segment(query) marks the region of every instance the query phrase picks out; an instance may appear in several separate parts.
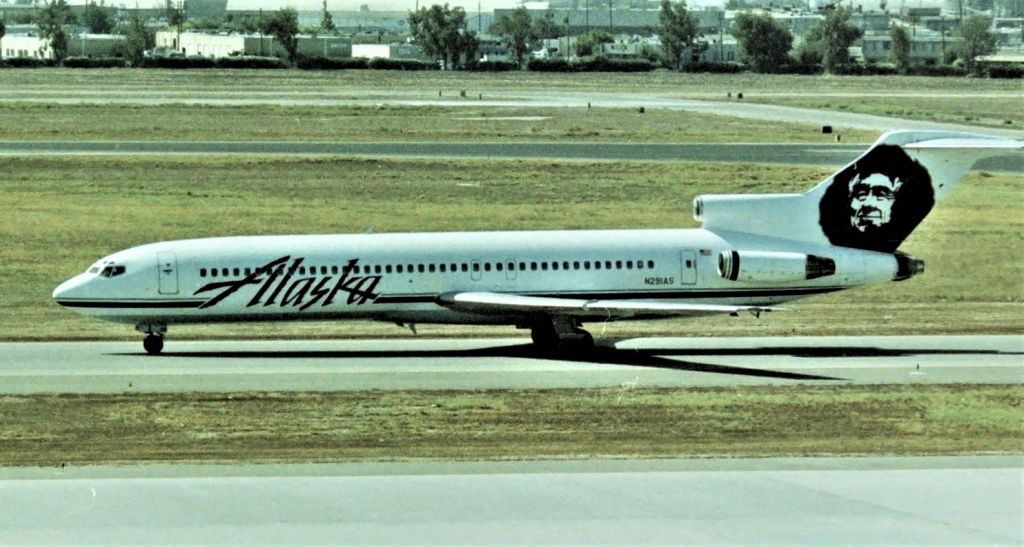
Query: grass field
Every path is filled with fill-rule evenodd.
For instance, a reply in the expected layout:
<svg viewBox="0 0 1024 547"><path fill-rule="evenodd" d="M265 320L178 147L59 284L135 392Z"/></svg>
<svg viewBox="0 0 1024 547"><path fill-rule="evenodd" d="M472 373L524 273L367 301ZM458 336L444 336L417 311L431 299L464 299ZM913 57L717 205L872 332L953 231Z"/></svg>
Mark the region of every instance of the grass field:
<svg viewBox="0 0 1024 547"><path fill-rule="evenodd" d="M806 167L725 164L502 160L488 161L310 158L271 158L34 157L2 159L6 172L0 183L0 206L8 213L0 218L0 256L6 272L0 280L0 337L6 339L137 338L132 328L85 319L51 302L52 288L109 252L152 241L220 235L361 232L371 225L376 232L508 229L692 227L691 200L698 193L786 192L804 190L828 174L825 170ZM907 241L903 249L928 261L927 273L909 281L856 290L789 305L796 310L760 319L723 317L706 320L613 325L594 334L669 333L690 335L857 334L1024 332L1024 262L1019 255L1024 224L1024 194L1017 176L976 173L969 175ZM329 323L174 328L171 337L268 336L290 337L402 335L395 326L360 323ZM512 334L512 329L423 328L422 334Z"/></svg>
<svg viewBox="0 0 1024 547"><path fill-rule="evenodd" d="M795 97L775 96L756 96L747 100L755 102L828 110L835 110L917 120L985 126L991 127L1024 129L1024 87L1020 87L1014 96L958 98L916 97L912 99L897 97L829 97L821 98L810 96Z"/></svg>
<svg viewBox="0 0 1024 547"><path fill-rule="evenodd" d="M542 108L354 106L171 106L0 104L0 123L5 129L1 140L73 140L300 141L356 142L361 141L517 142L528 141L651 143L763 142L767 137L774 142L834 142L832 135L821 135L819 128L795 123L777 123L677 111L662 111L640 114L634 109ZM843 141L871 143L878 133L858 130L843 130Z"/></svg>
<svg viewBox="0 0 1024 547"><path fill-rule="evenodd" d="M238 91L287 94L296 91L343 93L347 90L365 90L371 93L396 92L419 92L436 96L438 90L452 93L465 89L470 97L479 92L514 90L518 89L579 91L633 91L639 93L666 93L682 97L724 97L727 91L751 93L842 93L861 94L905 92L943 94L957 93L1018 92L1021 84L1019 80L885 76L860 77L827 75L687 74L664 70L638 74L594 73L564 74L524 72L490 73L349 70L345 71L253 70L105 70L39 69L35 70L0 70L0 86L13 91L63 88L78 92L107 89L124 90L186 90L207 92Z"/></svg>
<svg viewBox="0 0 1024 547"><path fill-rule="evenodd" d="M171 394L1 396L0 466L119 463L124 462L301 462L416 459L537 459L544 458L725 456L926 455L1019 453L1024 439L1024 386L920 386L764 387L697 389L620 389L499 391Z"/></svg>

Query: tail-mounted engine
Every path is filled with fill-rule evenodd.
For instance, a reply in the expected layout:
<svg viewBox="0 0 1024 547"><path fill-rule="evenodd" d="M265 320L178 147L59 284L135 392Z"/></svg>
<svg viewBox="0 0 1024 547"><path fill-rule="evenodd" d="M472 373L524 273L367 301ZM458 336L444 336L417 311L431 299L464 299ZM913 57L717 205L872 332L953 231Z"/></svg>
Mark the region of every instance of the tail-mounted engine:
<svg viewBox="0 0 1024 547"><path fill-rule="evenodd" d="M746 251L731 250L720 252L718 260L718 273L722 278L739 282L764 283L784 283L818 278L833 275L837 269L833 259L800 253L786 252Z"/></svg>
<svg viewBox="0 0 1024 547"><path fill-rule="evenodd" d="M896 252L895 257L897 265L897 271L892 280L899 281L907 279L924 272L925 266L924 260L914 258L907 254L902 252Z"/></svg>

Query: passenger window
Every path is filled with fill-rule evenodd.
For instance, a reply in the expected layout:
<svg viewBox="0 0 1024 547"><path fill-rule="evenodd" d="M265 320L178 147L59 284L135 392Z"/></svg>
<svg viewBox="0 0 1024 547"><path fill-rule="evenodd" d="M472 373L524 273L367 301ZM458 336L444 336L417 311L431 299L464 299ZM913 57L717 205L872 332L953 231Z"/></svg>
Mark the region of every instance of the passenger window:
<svg viewBox="0 0 1024 547"><path fill-rule="evenodd" d="M403 265L400 264L396 266L396 270L399 274L403 273Z"/></svg>
<svg viewBox="0 0 1024 547"><path fill-rule="evenodd" d="M596 270L600 270L601 268L601 262L599 261L595 261L594 264L594 269Z"/></svg>
<svg viewBox="0 0 1024 547"><path fill-rule="evenodd" d="M445 273L447 272L447 268L445 263L444 265L443 263L439 265L439 270L441 273Z"/></svg>
<svg viewBox="0 0 1024 547"><path fill-rule="evenodd" d="M531 269L532 271L536 271L538 269L538 265L537 262L531 262Z"/></svg>
<svg viewBox="0 0 1024 547"><path fill-rule="evenodd" d="M375 265L374 268L374 273L378 274L382 273L382 269L380 265Z"/></svg>
<svg viewBox="0 0 1024 547"><path fill-rule="evenodd" d="M626 263L626 268L628 269L632 269L633 267L633 263L631 260L627 260Z"/></svg>
<svg viewBox="0 0 1024 547"><path fill-rule="evenodd" d="M428 269L429 273L434 273L436 268L434 264L429 264Z"/></svg>
<svg viewBox="0 0 1024 547"><path fill-rule="evenodd" d="M420 273L424 273L425 271L425 266L422 264L418 264L417 267L418 272Z"/></svg>
<svg viewBox="0 0 1024 547"><path fill-rule="evenodd" d="M490 272L491 270L491 264L489 263L485 263L484 266L484 271L486 272Z"/></svg>
<svg viewBox="0 0 1024 547"><path fill-rule="evenodd" d="M222 276L226 277L229 275L229 271L228 268L222 268L222 272L221 270Z"/></svg>
<svg viewBox="0 0 1024 547"><path fill-rule="evenodd" d="M590 262L591 261L584 261L583 265L585 270L590 270L591 265Z"/></svg>
<svg viewBox="0 0 1024 547"><path fill-rule="evenodd" d="M205 268L201 268L199 272L201 278L205 278L206 276L206 270Z"/></svg>
<svg viewBox="0 0 1024 547"><path fill-rule="evenodd" d="M515 263L513 262L509 262L508 261L507 266L508 271L515 271Z"/></svg>
<svg viewBox="0 0 1024 547"><path fill-rule="evenodd" d="M647 263L647 265L649 269L653 269L655 266L655 265L654 261L650 260L648 260Z"/></svg>
<svg viewBox="0 0 1024 547"><path fill-rule="evenodd" d="M495 264L495 267L498 272L503 271L503 263L502 263L499 262Z"/></svg>
<svg viewBox="0 0 1024 547"><path fill-rule="evenodd" d="M468 266L466 263L462 263L461 266L461 271L464 272L468 272Z"/></svg>
<svg viewBox="0 0 1024 547"><path fill-rule="evenodd" d="M240 269L238 268L234 268L233 271L233 275L235 276L239 276L240 274Z"/></svg>
<svg viewBox="0 0 1024 547"><path fill-rule="evenodd" d="M331 271L332 275L337 275L338 273L338 268L336 265L332 265L334 266L331 266Z"/></svg>
<svg viewBox="0 0 1024 547"><path fill-rule="evenodd" d="M685 263L686 268L692 268L692 261L690 260L686 260Z"/></svg>
<svg viewBox="0 0 1024 547"><path fill-rule="evenodd" d="M622 261L621 260L617 260L615 263L615 268L618 269L622 269L623 265Z"/></svg>
<svg viewBox="0 0 1024 547"><path fill-rule="evenodd" d="M480 264L478 263L474 263L473 262L472 267L473 272L479 272L480 270Z"/></svg>
<svg viewBox="0 0 1024 547"><path fill-rule="evenodd" d="M545 260L545 262L541 262L541 267L542 271L547 271L548 269L548 264Z"/></svg>
<svg viewBox="0 0 1024 547"><path fill-rule="evenodd" d="M212 278L216 278L218 273L218 271L215 267L210 270L210 274Z"/></svg>
<svg viewBox="0 0 1024 547"><path fill-rule="evenodd" d="M556 261L551 263L552 270L556 270L556 272L559 268L559 263Z"/></svg>

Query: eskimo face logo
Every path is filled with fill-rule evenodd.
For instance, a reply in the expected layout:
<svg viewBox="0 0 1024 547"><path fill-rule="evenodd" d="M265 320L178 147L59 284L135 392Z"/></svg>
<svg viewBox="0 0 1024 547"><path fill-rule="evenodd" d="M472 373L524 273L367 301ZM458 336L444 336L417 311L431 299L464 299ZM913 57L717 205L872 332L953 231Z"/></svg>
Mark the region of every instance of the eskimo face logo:
<svg viewBox="0 0 1024 547"><path fill-rule="evenodd" d="M851 226L855 229L862 232L870 228L878 228L890 222L895 196L902 184L898 177L894 180L882 174L875 173L863 179L858 176L851 180L849 187L851 214Z"/></svg>
<svg viewBox="0 0 1024 547"><path fill-rule="evenodd" d="M853 164L838 172L829 183L819 203L819 223L823 232L832 244L841 246L892 253L925 217L934 205L934 191L928 171L897 145L877 145Z"/></svg>

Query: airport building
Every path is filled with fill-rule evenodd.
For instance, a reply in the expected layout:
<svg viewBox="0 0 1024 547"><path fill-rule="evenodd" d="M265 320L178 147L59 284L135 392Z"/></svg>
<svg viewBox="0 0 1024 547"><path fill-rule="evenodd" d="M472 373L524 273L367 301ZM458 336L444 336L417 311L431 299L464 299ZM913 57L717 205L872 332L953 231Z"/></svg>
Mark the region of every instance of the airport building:
<svg viewBox="0 0 1024 547"><path fill-rule="evenodd" d="M124 41L125 37L120 35L98 34L77 34L68 36L68 57L109 57L114 56L118 44ZM35 34L23 34L19 35L5 35L0 42L0 58L23 58L50 59L54 56L48 42Z"/></svg>
<svg viewBox="0 0 1024 547"><path fill-rule="evenodd" d="M241 55L254 56L285 56L285 51L272 36L256 34L245 34L185 32L179 33L172 30L156 32L156 47L178 55L216 58ZM352 47L351 40L346 37L330 35L318 36L298 35L298 52L303 55L339 58L351 56Z"/></svg>

